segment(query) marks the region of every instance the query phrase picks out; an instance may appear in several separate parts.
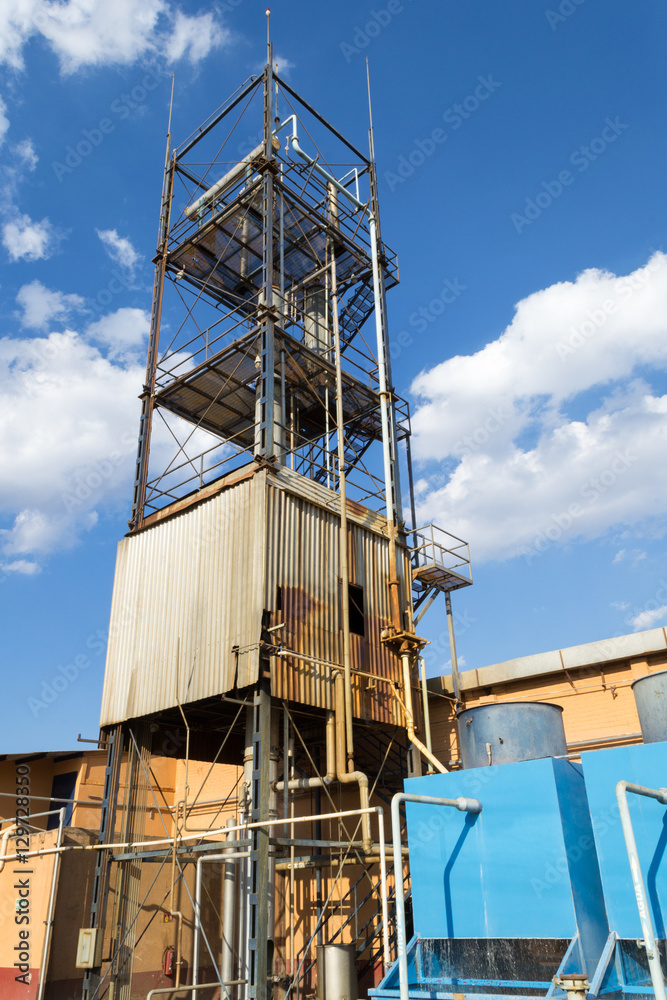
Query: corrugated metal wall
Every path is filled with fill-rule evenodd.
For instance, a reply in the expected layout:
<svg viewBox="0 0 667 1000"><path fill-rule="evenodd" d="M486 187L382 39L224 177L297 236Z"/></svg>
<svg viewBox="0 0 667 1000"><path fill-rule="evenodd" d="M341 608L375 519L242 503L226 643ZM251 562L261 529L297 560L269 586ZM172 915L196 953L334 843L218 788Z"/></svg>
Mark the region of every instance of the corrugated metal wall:
<svg viewBox="0 0 667 1000"><path fill-rule="evenodd" d="M263 609L272 611L272 625L285 621L285 628L272 634L275 641L322 664L281 655L271 658L273 696L320 708L332 708L332 669L325 664L342 664L341 592L338 542L340 521L336 494L286 469L261 469L249 478L222 489L217 495L120 542L118 552L101 716L103 726L214 696L257 682ZM388 546L382 515L351 504L348 536L350 580L364 592L364 635L351 635L355 716L385 723L402 724L402 712L389 684L353 673L355 669L400 682L401 674L398 656L379 640L381 631L389 623ZM409 598L406 587L410 574L406 551L399 548L402 607Z"/></svg>
<svg viewBox="0 0 667 1000"><path fill-rule="evenodd" d="M269 477L267 516L268 521L266 606L274 611L273 624L286 623L274 636L288 649L334 664L343 664L340 575L338 543L340 519L336 509L331 509L331 492L309 481L305 491L296 477L283 469ZM354 674L354 668L400 682L400 663L397 656L380 639L381 630L389 624L388 541L378 530L386 521L374 512L360 510L361 517L351 515L348 527L348 543L350 582L364 588L364 635L351 635L354 711L357 717L387 723L402 724L402 711L388 683ZM273 658L272 689L274 696L322 708L332 708L332 670L327 666L286 656ZM402 603L405 607L406 566L400 568ZM406 561L405 551L399 549L399 557ZM278 609L278 587L283 608Z"/></svg>
<svg viewBox="0 0 667 1000"><path fill-rule="evenodd" d="M205 698L257 681L264 566L266 475L259 474L220 493L212 499L140 533L121 540L118 549L101 716L102 726Z"/></svg>

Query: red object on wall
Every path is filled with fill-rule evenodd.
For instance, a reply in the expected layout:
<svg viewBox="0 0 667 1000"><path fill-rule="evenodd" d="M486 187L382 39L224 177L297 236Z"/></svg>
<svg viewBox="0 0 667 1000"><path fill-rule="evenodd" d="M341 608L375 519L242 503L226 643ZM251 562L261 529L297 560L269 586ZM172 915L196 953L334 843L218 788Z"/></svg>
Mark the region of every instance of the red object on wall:
<svg viewBox="0 0 667 1000"><path fill-rule="evenodd" d="M165 951L163 956L162 971L164 976L169 977L175 977L175 949L172 947L168 947Z"/></svg>

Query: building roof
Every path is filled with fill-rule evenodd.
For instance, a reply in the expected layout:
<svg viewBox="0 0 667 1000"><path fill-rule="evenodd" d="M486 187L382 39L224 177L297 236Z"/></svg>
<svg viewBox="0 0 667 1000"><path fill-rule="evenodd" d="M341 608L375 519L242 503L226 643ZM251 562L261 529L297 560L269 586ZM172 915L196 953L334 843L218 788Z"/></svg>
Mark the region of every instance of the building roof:
<svg viewBox="0 0 667 1000"><path fill-rule="evenodd" d="M665 627L629 634L588 643L512 659L483 667L459 672L461 692L538 676L561 673L587 666L639 657L667 650L667 634ZM452 675L448 674L428 681L428 688L435 692L444 691L453 693Z"/></svg>

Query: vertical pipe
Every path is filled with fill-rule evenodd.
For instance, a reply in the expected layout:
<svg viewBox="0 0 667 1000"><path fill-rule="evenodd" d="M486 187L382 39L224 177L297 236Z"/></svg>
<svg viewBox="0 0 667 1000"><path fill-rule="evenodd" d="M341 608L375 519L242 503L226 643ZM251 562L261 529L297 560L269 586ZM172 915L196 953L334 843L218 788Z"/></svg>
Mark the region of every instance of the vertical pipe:
<svg viewBox="0 0 667 1000"><path fill-rule="evenodd" d="M283 709L283 780L284 784L283 789L283 817L287 819L289 812L289 718L286 706ZM288 828L286 822L283 828L283 836L286 838L288 834Z"/></svg>
<svg viewBox="0 0 667 1000"><path fill-rule="evenodd" d="M428 693L425 663L424 659L420 657L419 662L421 676L423 709L424 717L424 726L426 745L429 753L432 753L432 745L430 721L430 715L428 697ZM432 766L429 761L429 771L432 771Z"/></svg>
<svg viewBox="0 0 667 1000"><path fill-rule="evenodd" d="M476 814L482 812L482 805L478 799L460 797L453 799L397 793L392 797L391 808L392 836L395 875L396 931L397 960L399 968L399 980L400 1000L409 1000L409 983L406 947L404 890L400 816L400 807L403 802L410 802L445 806Z"/></svg>
<svg viewBox="0 0 667 1000"><path fill-rule="evenodd" d="M242 890L239 894L238 943L238 973L237 978L246 982L239 987L240 1000L248 996L248 987L249 969L250 961L248 943L250 932L249 912L251 887L251 858L242 863ZM246 711L246 744L244 752L244 778L243 815L242 822L248 823L251 821L252 797L253 748L254 708L249 705ZM243 836L248 836L247 829Z"/></svg>
<svg viewBox="0 0 667 1000"><path fill-rule="evenodd" d="M460 684L454 628L450 591L445 591L447 623L448 630L454 694L456 699L456 712L458 712L460 705Z"/></svg>
<svg viewBox="0 0 667 1000"><path fill-rule="evenodd" d="M322 911L322 870L320 864L317 864L315 873L316 877L316 898L317 942L318 947L323 945L323 930L321 925ZM321 788L315 788L315 814L319 816L321 812ZM315 825L315 839L319 841L322 836L322 824L318 818ZM321 848L317 847L317 856L321 855Z"/></svg>
<svg viewBox="0 0 667 1000"><path fill-rule="evenodd" d="M660 955L656 942L649 902L641 870L636 842L627 800L627 791L653 798L667 806L667 789L653 790L624 781L619 781L616 787L616 794L621 822L630 866L634 890L636 898L650 973L656 1000L667 1000L665 983L662 971Z"/></svg>
<svg viewBox="0 0 667 1000"><path fill-rule="evenodd" d="M403 671L404 708L406 732L409 740L413 743L428 762L440 773L446 773L447 769L418 738L415 733L412 703L411 672L410 654L403 652L401 656Z"/></svg>
<svg viewBox="0 0 667 1000"><path fill-rule="evenodd" d="M204 858L197 859L196 868L195 893L193 940L193 985L198 985L199 981L200 945L201 917L202 875L202 869ZM193 1000L198 1000L198 991L193 991Z"/></svg>
<svg viewBox="0 0 667 1000"><path fill-rule="evenodd" d="M224 863L223 893L223 918L221 964L221 975L223 982L227 983L234 979L234 967L235 921L236 897L237 863L234 859ZM228 827L235 827L235 819L231 816L226 823ZM225 848L224 854L234 854L234 847ZM227 834L227 838L234 839L234 834L231 832ZM233 989L230 994L231 1000L233 1000Z"/></svg>
<svg viewBox="0 0 667 1000"><path fill-rule="evenodd" d="M335 255L331 253L331 280L332 314L336 368L336 411L340 513L339 555L341 583L341 608L343 632L343 658L345 693L346 770L354 771L353 725L353 708L351 674L351 651L349 617L348 521L347 516L345 443L341 356L338 298ZM330 204L335 205L335 190L329 185Z"/></svg>
<svg viewBox="0 0 667 1000"><path fill-rule="evenodd" d="M48 968L55 901L61 853L57 851L55 855L47 914L42 962L41 964L37 1000L43 1000ZM61 848L62 844L66 807L59 809L59 822L57 840L57 847Z"/></svg>
<svg viewBox="0 0 667 1000"><path fill-rule="evenodd" d="M290 930L290 959L291 965L290 972L292 976L295 974L296 968L295 933L294 907L295 899L295 870L294 866L295 856L294 844L290 844L290 869L289 908ZM292 745L290 743L290 781L294 781L294 757ZM293 842L294 836L294 822L290 826L290 838ZM294 818L294 799L292 798L290 813L292 818Z"/></svg>

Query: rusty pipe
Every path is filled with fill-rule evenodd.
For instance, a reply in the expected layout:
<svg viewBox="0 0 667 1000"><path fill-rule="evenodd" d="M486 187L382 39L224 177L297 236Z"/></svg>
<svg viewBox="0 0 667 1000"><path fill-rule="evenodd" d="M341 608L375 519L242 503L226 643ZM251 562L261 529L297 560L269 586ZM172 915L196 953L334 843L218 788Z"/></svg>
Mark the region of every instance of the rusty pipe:
<svg viewBox="0 0 667 1000"><path fill-rule="evenodd" d="M441 773L447 773L447 769L429 750L415 734L414 721L412 699L410 653L402 653L401 658L403 671L404 709L406 727L408 739L419 751L426 760Z"/></svg>
<svg viewBox="0 0 667 1000"><path fill-rule="evenodd" d="M333 328L336 371L336 412L338 471L340 502L340 521L339 554L341 585L341 606L343 641L343 657L345 688L345 718L346 748L345 769L354 772L353 724L353 710L351 672L351 650L349 616L349 580L346 475L341 348L336 263L335 255L332 251L331 262L332 324ZM329 196L331 213L337 215L337 201L334 187L329 184Z"/></svg>
<svg viewBox="0 0 667 1000"><path fill-rule="evenodd" d="M354 783L359 785L360 803L362 809L369 809L369 788L368 777L362 772L357 770L349 772L346 769L344 691L343 693L344 677L339 673L335 677L334 685L336 712L336 720L335 724L336 738L337 778L341 784L350 784ZM370 853L372 846L370 813L366 812L362 814L362 849L366 854Z"/></svg>

